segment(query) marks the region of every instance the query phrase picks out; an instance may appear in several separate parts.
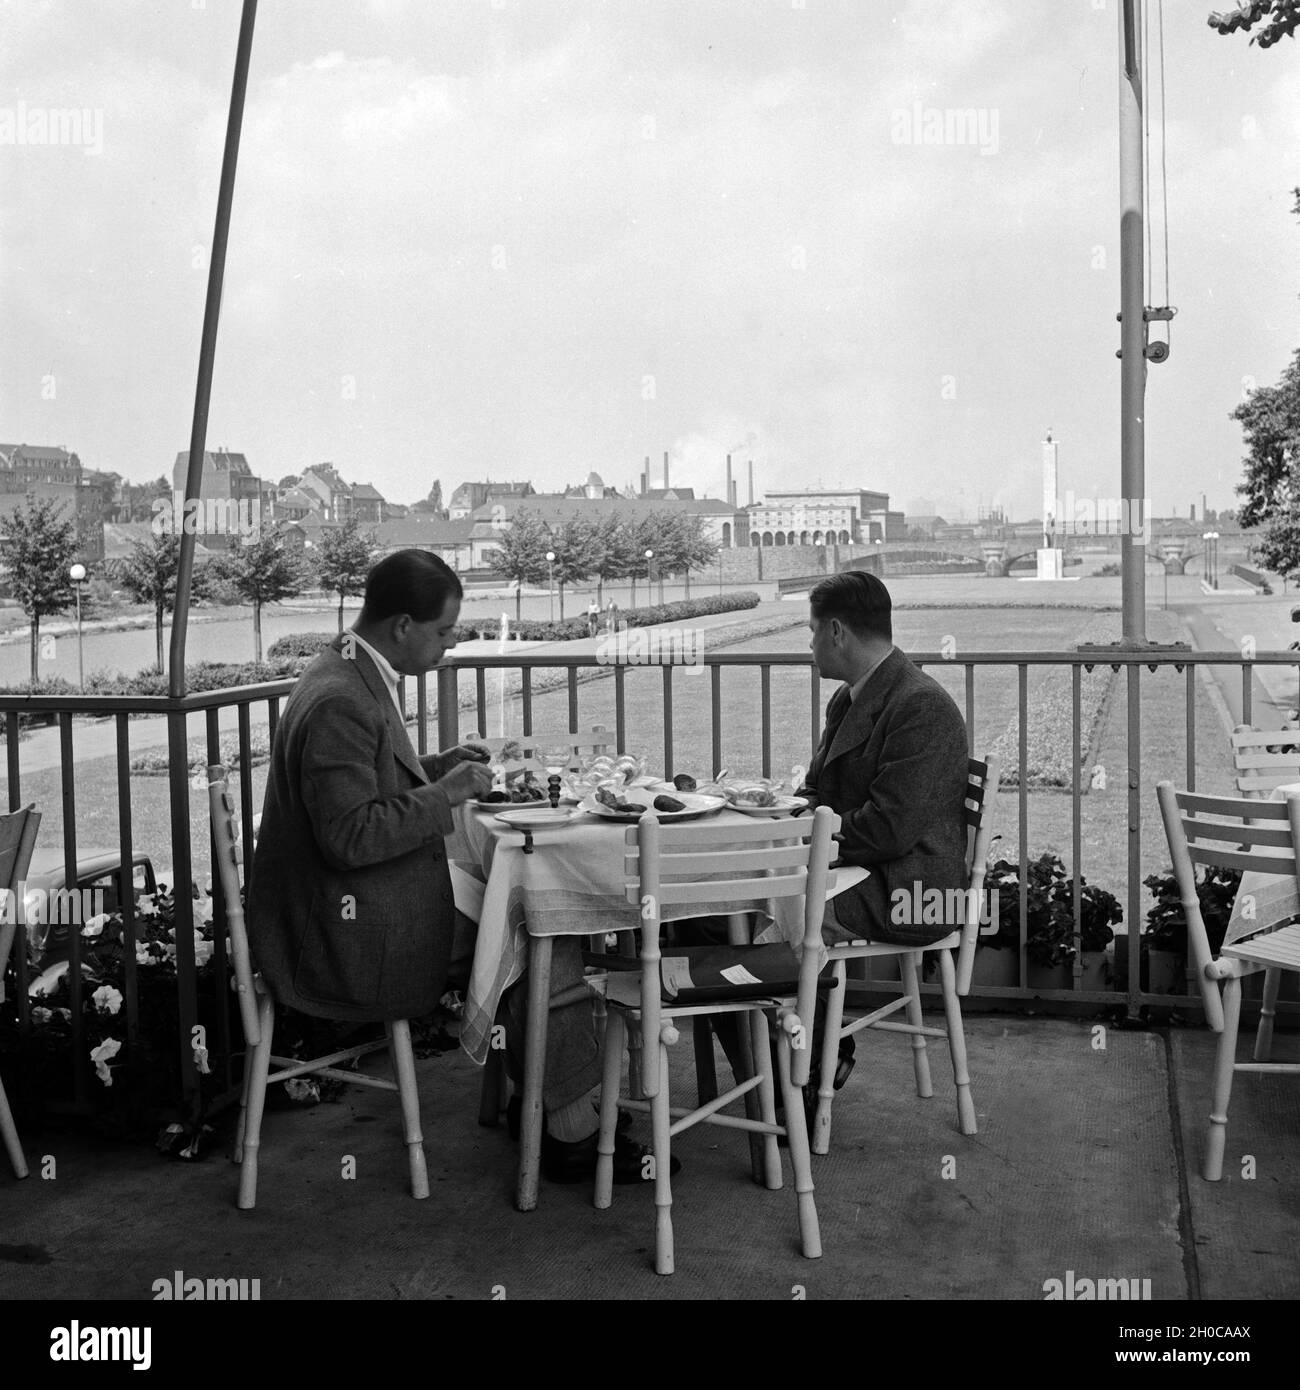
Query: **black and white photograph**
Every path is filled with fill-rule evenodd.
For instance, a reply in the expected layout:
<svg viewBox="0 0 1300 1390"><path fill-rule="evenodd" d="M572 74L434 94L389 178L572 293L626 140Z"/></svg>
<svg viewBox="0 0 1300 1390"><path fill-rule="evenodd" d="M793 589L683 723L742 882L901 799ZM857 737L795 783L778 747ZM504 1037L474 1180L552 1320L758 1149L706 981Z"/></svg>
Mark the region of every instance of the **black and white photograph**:
<svg viewBox="0 0 1300 1390"><path fill-rule="evenodd" d="M328 1374L345 1324L286 1327L251 1305L348 1303L366 1341L442 1329L406 1303L880 1302L902 1367L969 1367L996 1303L1071 1304L995 1334L1004 1367L1046 1354L1074 1365L1271 1363L1300 1279L1300 0L11 0L0 0L0 1299L13 1308L15 1370L83 1361L162 1373L242 1364L241 1329Z"/></svg>

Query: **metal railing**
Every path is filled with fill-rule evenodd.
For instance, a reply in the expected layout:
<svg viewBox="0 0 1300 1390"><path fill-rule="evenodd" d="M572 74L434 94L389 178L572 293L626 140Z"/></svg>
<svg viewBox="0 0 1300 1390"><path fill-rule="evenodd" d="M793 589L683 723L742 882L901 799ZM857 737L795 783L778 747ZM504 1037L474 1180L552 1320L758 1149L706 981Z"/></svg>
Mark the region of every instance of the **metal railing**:
<svg viewBox="0 0 1300 1390"><path fill-rule="evenodd" d="M490 729L489 674L517 672L520 732L532 733L535 717L573 729L606 719L590 715L594 699L581 693L592 681L606 681L617 745L644 744L646 726L659 729L664 772L672 772L687 741L678 735L680 714L705 715L708 736L693 735L692 755L720 766L729 723L740 731L763 776L772 775L775 746L796 742L806 762L819 736L827 696L807 652L700 654L703 672L689 674L671 661L654 673L636 664L601 665L593 656L516 653L453 658L436 670L436 743L445 748L461 740L463 710L472 716L473 730ZM1082 676L1096 666L1113 668L1125 697L1128 756L1124 771L1126 859L1125 918L1130 927L1143 921L1143 809L1154 819L1154 785L1143 778L1142 672L1172 671L1184 684L1183 786L1197 787L1197 674L1203 667L1235 668L1239 675L1242 719L1250 723L1256 700L1255 673L1259 666L1284 666L1300 672L1300 656L1264 652L1247 661L1237 653L1113 652L968 653L951 660L938 653L914 654L911 659L956 683L973 753L987 753L976 674L1001 672L1013 679L1018 732L1014 790L1005 790L1000 802L1016 797L1016 857L1022 866L1030 860L1030 789L1027 773L1031 674L1050 668L1069 670L1071 694L1069 742L1071 825L1069 869L1073 877L1074 957L1071 988L1030 988L1027 950L1028 888L1021 874L1016 985L973 985L972 995L994 1005L1039 999L1050 1005L1116 1006L1132 1016L1150 1005L1200 1011L1198 992L1167 994L1141 988L1139 930L1129 932L1126 988L1082 988L1081 885L1085 863L1083 839L1084 756L1092 731L1083 729ZM167 724L171 865L174 878L179 1049L187 1099L197 1105L199 1086L190 1034L197 1017L192 884L208 877L202 869L210 848L192 845L189 720L202 715L208 762L221 761L222 715L233 712L242 769L250 766L253 712L264 708L270 739L293 680L174 698L0 695L0 718L6 733L7 802L12 811L25 803L20 721L25 714L56 719L66 885L76 882L77 845L85 819L78 801L78 768L74 721L79 715L113 719L118 838L122 863L130 864L138 848L133 830L132 717L162 716ZM87 1101L86 1048L77 1045L82 1003L81 936L69 933L75 1106ZM135 960L136 915L130 892L122 900L127 1051L140 1028ZM802 671L808 683L803 730L773 724L773 675ZM254 805L252 776L238 778L245 864L252 863ZM758 673L756 708L737 707L723 686L736 670ZM429 751L431 715L428 680L416 680L416 741L421 754ZM19 1026L30 1028L27 963L22 949L16 956ZM235 1050L224 1010L219 1012L216 1051L227 1059ZM220 979L226 968L224 933L215 932L214 963ZM657 719L647 715L645 684L657 685ZM1168 863L1159 829L1150 862ZM219 883L213 883L214 914L224 920ZM1222 734L1225 767L1229 761L1226 732Z"/></svg>

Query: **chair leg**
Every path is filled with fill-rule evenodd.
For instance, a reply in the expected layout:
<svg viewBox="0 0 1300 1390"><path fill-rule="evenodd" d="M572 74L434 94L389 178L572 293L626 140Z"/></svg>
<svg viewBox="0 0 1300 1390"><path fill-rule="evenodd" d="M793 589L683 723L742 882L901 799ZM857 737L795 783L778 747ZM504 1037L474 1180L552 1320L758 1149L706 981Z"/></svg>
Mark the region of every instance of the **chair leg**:
<svg viewBox="0 0 1300 1390"><path fill-rule="evenodd" d="M259 1022L261 1041L252 1051L244 1131L242 1143L237 1203L239 1210L250 1210L255 1207L261 1130L272 1047L274 1024L274 1003L269 995L262 995L259 1000Z"/></svg>
<svg viewBox="0 0 1300 1390"><path fill-rule="evenodd" d="M16 1178L21 1179L29 1175L29 1171L2 1082L0 1084L0 1133Z"/></svg>
<svg viewBox="0 0 1300 1390"><path fill-rule="evenodd" d="M1281 968L1268 968L1265 973L1262 1004L1253 1055L1254 1061L1270 1061L1272 1054L1273 1026L1282 973Z"/></svg>
<svg viewBox="0 0 1300 1390"><path fill-rule="evenodd" d="M671 1187L669 1063L666 1043L644 1038L645 1046L659 1046L660 1076L658 1094L652 1098L652 1139L654 1162L655 1205L656 1209L655 1262L656 1274L667 1275L674 1273L674 1245L671 1212L672 1198Z"/></svg>
<svg viewBox="0 0 1300 1390"><path fill-rule="evenodd" d="M921 1006L917 965L921 952L909 952L899 957L900 975L904 993L907 999L906 1015L909 1024L918 1030L924 1025ZM918 1097L930 1099L933 1094L925 1035L917 1032L911 1035L915 1080Z"/></svg>
<svg viewBox="0 0 1300 1390"><path fill-rule="evenodd" d="M234 1141L232 1160L237 1165L242 1163L249 1096L255 1051L246 1047L238 1117Z"/></svg>
<svg viewBox="0 0 1300 1390"><path fill-rule="evenodd" d="M594 1206L598 1209L607 1209L612 1205L613 1165L618 1105L627 1024L621 1010L611 1007L608 1011L605 1036L594 1198Z"/></svg>
<svg viewBox="0 0 1300 1390"><path fill-rule="evenodd" d="M812 1140L812 1151L818 1154L828 1154L831 1129L831 1113L834 1096L833 1083L838 1060L846 989L846 974L845 961L839 958L834 965L835 984L826 996L826 1014Z"/></svg>
<svg viewBox="0 0 1300 1390"><path fill-rule="evenodd" d="M717 1081L713 1030L708 1015L695 1015L692 1024L692 1033L697 1082L698 1104L702 1106L715 1099L719 1093Z"/></svg>
<svg viewBox="0 0 1300 1390"><path fill-rule="evenodd" d="M429 1183L420 1122L418 1093L409 1025L409 1020L393 1020L386 1025L390 1040L391 1059L398 1087L403 1122L404 1140L408 1151L412 1197L418 1200L429 1198Z"/></svg>
<svg viewBox="0 0 1300 1390"><path fill-rule="evenodd" d="M487 1055L480 1093L479 1125L485 1127L498 1127L500 1120L504 1086L504 1073L503 1050L491 1047Z"/></svg>
<svg viewBox="0 0 1300 1390"><path fill-rule="evenodd" d="M971 1090L960 1002L956 992L956 974L952 952L945 950L938 952L949 1047L957 1095L959 1126L962 1135L973 1135L977 1133L977 1123Z"/></svg>
<svg viewBox="0 0 1300 1390"><path fill-rule="evenodd" d="M756 1009L747 1014L750 1023L755 1074L761 1079L758 1091L761 1120L768 1124L776 1124L775 1103L775 1083L767 1015ZM764 1185L770 1190L779 1190L783 1183L778 1137L774 1134L762 1135Z"/></svg>
<svg viewBox="0 0 1300 1390"><path fill-rule="evenodd" d="M1233 1079L1241 1000L1241 978L1232 976L1225 981L1223 996L1224 1028L1219 1040L1215 1070L1214 1089L1205 1156L1204 1177L1209 1181L1221 1180L1226 1137L1227 1115Z"/></svg>
<svg viewBox="0 0 1300 1390"><path fill-rule="evenodd" d="M797 1197L801 1252L807 1258L819 1258L822 1254L818 1217L815 1206L809 1143L801 1089L794 1086L791 1079L791 1061L788 1035L778 1030L777 1047L777 1063L785 1108L787 1138L794 1176Z"/></svg>

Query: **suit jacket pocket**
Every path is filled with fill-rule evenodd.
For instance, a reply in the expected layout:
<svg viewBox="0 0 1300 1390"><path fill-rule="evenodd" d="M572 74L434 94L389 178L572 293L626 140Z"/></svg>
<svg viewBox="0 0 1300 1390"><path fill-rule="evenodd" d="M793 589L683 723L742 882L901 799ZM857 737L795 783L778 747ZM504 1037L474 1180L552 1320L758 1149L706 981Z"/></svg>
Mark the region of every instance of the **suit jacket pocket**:
<svg viewBox="0 0 1300 1390"><path fill-rule="evenodd" d="M365 921L342 920L338 899L313 897L294 980L294 988L300 997L326 1004L341 1004L351 1007L372 1007L379 999L387 946L388 924L372 919Z"/></svg>

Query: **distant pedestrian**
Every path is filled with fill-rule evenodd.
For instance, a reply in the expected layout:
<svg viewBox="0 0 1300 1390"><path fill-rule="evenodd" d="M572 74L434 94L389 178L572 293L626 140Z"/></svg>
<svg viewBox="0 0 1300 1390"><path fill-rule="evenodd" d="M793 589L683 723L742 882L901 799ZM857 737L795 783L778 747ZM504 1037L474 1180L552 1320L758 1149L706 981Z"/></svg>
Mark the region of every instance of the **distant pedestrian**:
<svg viewBox="0 0 1300 1390"><path fill-rule="evenodd" d="M606 609L607 630L612 634L617 630L619 613L618 605L612 597Z"/></svg>
<svg viewBox="0 0 1300 1390"><path fill-rule="evenodd" d="M587 611L589 636L595 637L598 629L600 618L600 608L595 596L590 601Z"/></svg>

